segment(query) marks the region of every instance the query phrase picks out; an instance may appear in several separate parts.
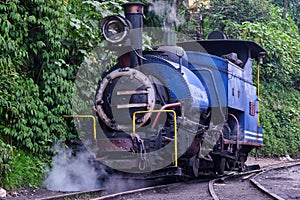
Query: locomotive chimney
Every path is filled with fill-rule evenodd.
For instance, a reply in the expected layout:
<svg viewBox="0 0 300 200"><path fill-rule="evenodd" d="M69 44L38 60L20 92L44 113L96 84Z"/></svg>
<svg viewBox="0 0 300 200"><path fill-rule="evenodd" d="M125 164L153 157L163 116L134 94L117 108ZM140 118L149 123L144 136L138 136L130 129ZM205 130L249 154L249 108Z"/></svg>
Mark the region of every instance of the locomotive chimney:
<svg viewBox="0 0 300 200"><path fill-rule="evenodd" d="M132 25L132 28L130 34L131 47L134 49L130 53L130 63L131 67L135 67L139 65L137 64L142 64L142 58L141 60L142 54L142 36L143 20L143 16L144 4L140 2L128 2L130 3L126 3L123 5L126 19L130 21Z"/></svg>

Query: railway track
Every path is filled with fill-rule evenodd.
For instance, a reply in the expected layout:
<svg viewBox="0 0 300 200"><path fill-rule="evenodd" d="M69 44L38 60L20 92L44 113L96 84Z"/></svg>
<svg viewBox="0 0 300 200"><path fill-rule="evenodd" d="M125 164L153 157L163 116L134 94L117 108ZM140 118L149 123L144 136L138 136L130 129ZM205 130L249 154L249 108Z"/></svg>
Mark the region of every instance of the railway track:
<svg viewBox="0 0 300 200"><path fill-rule="evenodd" d="M284 170L298 165L299 169L300 161L296 162L292 162L276 164L263 167L262 169L252 170L245 172L237 173L239 172L231 172L221 177L211 180L195 180L187 182L175 183L150 187L118 193L97 198L91 200L108 200L106 199L115 200L123 199L138 200L145 200L162 199L166 200L183 199L198 199L219 200L228 199L261 200L276 199L280 200L292 198L283 198L276 194L274 192L264 188L263 184L258 183L256 180L264 174L273 170ZM288 184L283 182L282 185L288 186ZM283 178L283 180L289 180L291 179ZM292 169L289 171L297 171ZM265 182L263 179L261 182Z"/></svg>
<svg viewBox="0 0 300 200"><path fill-rule="evenodd" d="M122 200L126 199L135 200L146 200L161 199L165 200L188 199L208 199L206 200L212 199L208 192L207 187L208 180L192 180L194 181L174 183L144 188L114 194L92 199L93 200Z"/></svg>
<svg viewBox="0 0 300 200"><path fill-rule="evenodd" d="M105 194L106 190L104 188L100 188L100 189L89 190L85 191L75 192L65 192L60 194L56 194L51 196L45 197L39 197L33 199L40 200L61 200L82 199L90 199L97 196L101 196Z"/></svg>
<svg viewBox="0 0 300 200"><path fill-rule="evenodd" d="M221 200L228 199L261 200L275 199L279 200L288 199L300 199L300 192L294 192L300 189L298 183L300 179L300 161L295 162L287 162L274 165L269 165L257 170L253 170L239 173L237 172L231 172L221 177L212 180L210 179L200 179L184 182L164 184L160 183L159 185L147 187L111 194L103 188L99 189L79 192L63 193L59 193L51 196L36 198L34 197L29 199L48 200L71 199L82 200L86 199L93 200L117 200L121 199L140 200L146 200L161 199L166 200L189 199Z"/></svg>
<svg viewBox="0 0 300 200"><path fill-rule="evenodd" d="M299 160L294 162L287 162L279 164L271 165L265 167L260 170L254 171L249 171L249 173L242 173L231 176L227 176L220 179L215 179L210 181L210 185L209 190L214 200L225 199L239 199L241 198L245 200L249 199L250 200L260 200L275 199L279 200L292 199L300 199L300 192L295 192L300 189L298 184L300 180L300 164ZM294 183L293 187L291 187L292 180Z"/></svg>
<svg viewBox="0 0 300 200"><path fill-rule="evenodd" d="M249 174L251 175L262 171L260 170L254 170L243 173L231 172L223 176L213 180L209 179L201 179L193 180L186 182L173 183L169 184L155 186L143 188L135 190L132 190L114 194L104 196L92 199L93 200L122 200L126 199L135 200L146 200L161 199L165 200L184 199L204 199L209 200L218 199L218 198L214 191L213 183L219 180L225 179L228 177L240 176Z"/></svg>
<svg viewBox="0 0 300 200"><path fill-rule="evenodd" d="M299 186L300 178L300 161L294 161L296 162L291 162L284 165L283 166L271 167L263 172L256 175L250 179L251 183L264 192L268 194L275 199L280 200L290 199L288 200L296 199L300 199L300 184Z"/></svg>

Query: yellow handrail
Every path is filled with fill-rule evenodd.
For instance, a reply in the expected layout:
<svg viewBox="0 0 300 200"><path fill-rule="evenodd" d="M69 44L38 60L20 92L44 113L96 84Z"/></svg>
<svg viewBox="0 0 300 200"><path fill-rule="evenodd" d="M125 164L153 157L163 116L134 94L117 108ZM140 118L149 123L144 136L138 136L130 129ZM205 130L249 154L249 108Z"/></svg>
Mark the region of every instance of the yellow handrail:
<svg viewBox="0 0 300 200"><path fill-rule="evenodd" d="M175 156L174 162L176 167L178 166L177 159L178 154L177 139L177 127L176 116L176 112L173 110L150 110L148 111L137 111L133 113L133 118L132 122L133 130L133 136L135 136L136 129L135 124L136 114L149 113L149 112L154 113L165 112L169 112L173 113L174 125L174 143L175 141L174 149L175 153L174 151L174 158Z"/></svg>
<svg viewBox="0 0 300 200"><path fill-rule="evenodd" d="M95 141L97 139L96 130L96 118L92 115L64 115L63 114L62 119L67 118L92 118L93 120L94 138Z"/></svg>
<svg viewBox="0 0 300 200"><path fill-rule="evenodd" d="M260 66L262 63L262 58L261 56L257 66L257 88L258 104L258 126L260 126Z"/></svg>

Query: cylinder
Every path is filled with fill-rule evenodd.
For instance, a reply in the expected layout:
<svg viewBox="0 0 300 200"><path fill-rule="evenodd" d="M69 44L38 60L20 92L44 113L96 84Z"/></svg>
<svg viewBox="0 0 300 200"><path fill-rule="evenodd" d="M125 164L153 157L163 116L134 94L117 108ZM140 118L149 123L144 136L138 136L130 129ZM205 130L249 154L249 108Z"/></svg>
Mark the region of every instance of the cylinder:
<svg viewBox="0 0 300 200"><path fill-rule="evenodd" d="M132 25L132 30L131 28L130 35L131 47L134 49L130 54L131 67L135 67L139 65L137 64L142 64L142 59L138 58L143 56L142 55L142 42L143 44L142 38L143 18L144 4L140 2L128 2L130 3L126 3L123 5L126 19L130 21Z"/></svg>

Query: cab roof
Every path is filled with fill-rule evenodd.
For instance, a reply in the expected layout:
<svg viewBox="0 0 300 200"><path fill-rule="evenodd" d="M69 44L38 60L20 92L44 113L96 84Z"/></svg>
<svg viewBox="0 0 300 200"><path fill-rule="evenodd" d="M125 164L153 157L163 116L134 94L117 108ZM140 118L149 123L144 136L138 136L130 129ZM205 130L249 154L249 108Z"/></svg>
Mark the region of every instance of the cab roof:
<svg viewBox="0 0 300 200"><path fill-rule="evenodd" d="M248 59L249 57L254 59L259 60L259 58L267 53L263 48L256 43L252 41L239 40L223 39L210 39L206 40L202 40L183 42L177 43L178 46L180 46L187 51L198 51L202 52L207 53L221 57L223 55L225 55L231 53L235 53L237 54L239 59L240 59L245 63ZM196 45L195 43L196 42L200 45Z"/></svg>

